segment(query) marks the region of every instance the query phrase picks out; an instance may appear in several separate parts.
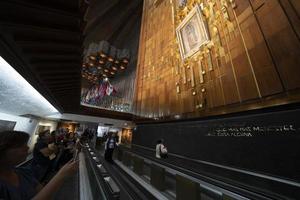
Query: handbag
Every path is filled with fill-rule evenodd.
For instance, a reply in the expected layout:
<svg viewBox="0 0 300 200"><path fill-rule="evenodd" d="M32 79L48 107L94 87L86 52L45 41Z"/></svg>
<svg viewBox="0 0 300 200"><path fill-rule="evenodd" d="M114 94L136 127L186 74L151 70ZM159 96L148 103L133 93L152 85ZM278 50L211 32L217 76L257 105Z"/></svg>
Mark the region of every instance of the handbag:
<svg viewBox="0 0 300 200"><path fill-rule="evenodd" d="M161 147L162 146L159 147L160 153L160 157L163 158L167 158L168 156L167 150L164 152L162 152ZM164 148L165 148L165 147L164 146Z"/></svg>

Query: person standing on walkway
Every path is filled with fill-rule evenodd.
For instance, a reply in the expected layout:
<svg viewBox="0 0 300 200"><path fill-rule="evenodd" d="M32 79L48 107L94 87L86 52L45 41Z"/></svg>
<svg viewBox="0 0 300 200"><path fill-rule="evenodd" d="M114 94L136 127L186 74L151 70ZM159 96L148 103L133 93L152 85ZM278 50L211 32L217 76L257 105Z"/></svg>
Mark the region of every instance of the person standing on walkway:
<svg viewBox="0 0 300 200"><path fill-rule="evenodd" d="M168 153L167 149L164 144L164 140L162 139L161 139L157 141L156 148L156 158L166 158L169 156L167 155Z"/></svg>
<svg viewBox="0 0 300 200"><path fill-rule="evenodd" d="M113 162L112 155L113 157L113 152L117 145L116 134L117 133L112 133L111 131L108 135L108 137L105 144L105 160L107 160L107 161L112 163Z"/></svg>

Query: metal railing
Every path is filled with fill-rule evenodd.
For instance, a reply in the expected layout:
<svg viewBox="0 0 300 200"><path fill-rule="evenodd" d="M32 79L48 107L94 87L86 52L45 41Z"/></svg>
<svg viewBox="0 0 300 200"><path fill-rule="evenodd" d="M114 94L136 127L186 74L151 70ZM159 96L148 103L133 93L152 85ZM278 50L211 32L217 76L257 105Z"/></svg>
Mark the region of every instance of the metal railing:
<svg viewBox="0 0 300 200"><path fill-rule="evenodd" d="M120 194L120 190L118 186L115 182L110 176L107 172L100 160L96 155L95 151L88 146L87 148L83 148L79 156L80 156L80 200L96 200L119 199Z"/></svg>

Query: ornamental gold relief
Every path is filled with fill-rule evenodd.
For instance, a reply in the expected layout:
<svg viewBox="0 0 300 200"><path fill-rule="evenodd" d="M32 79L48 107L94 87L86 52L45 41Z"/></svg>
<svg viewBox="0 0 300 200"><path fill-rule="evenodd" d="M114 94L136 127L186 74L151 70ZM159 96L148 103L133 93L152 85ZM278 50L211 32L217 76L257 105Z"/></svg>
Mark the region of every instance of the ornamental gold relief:
<svg viewBox="0 0 300 200"><path fill-rule="evenodd" d="M235 0L186 0L184 6L177 6L174 13L175 14L174 18L175 27L178 27L186 18L196 5L199 5L200 11L208 33L209 33L209 42L208 42L200 47L199 50L192 55L183 59L180 52L180 46L179 42L175 39L173 44L174 44L173 50L171 52L172 57L174 61L175 67L175 74L180 76L183 81L181 82L177 82L176 87L177 93L179 93L178 90L180 84L186 84L190 80L191 83L190 88L201 87L205 82L204 77L206 73L206 69L210 71L214 70L214 67L219 67L219 59L223 57L226 59L225 44L222 43L221 34L220 36L219 28L224 32L232 33L235 29L234 24L231 22L229 12L228 14L228 9L235 8L237 7ZM186 77L189 69L189 79ZM194 76L194 69L197 74L197 77ZM198 109L203 107L198 105ZM195 79L201 79L196 81ZM195 83L200 84L199 86ZM200 92L204 93L203 91Z"/></svg>

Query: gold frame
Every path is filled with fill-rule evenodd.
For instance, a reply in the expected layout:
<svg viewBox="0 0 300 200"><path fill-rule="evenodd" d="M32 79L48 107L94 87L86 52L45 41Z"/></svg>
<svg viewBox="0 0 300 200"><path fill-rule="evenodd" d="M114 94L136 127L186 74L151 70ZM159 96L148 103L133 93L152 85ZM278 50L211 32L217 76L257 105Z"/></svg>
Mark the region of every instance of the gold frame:
<svg viewBox="0 0 300 200"><path fill-rule="evenodd" d="M206 24L202 16L201 9L200 7L197 3L194 7L188 14L184 19L178 26L176 29L176 34L179 45L180 52L182 60L184 60L198 52L202 46L210 42L210 39L208 29ZM202 40L198 41L198 43L188 51L186 50L185 46L187 45L185 41L189 39L187 39L183 38L182 29L183 31L185 27L195 16L197 21L196 25L199 27L196 27L198 31L194 31L195 34L198 33L197 38L201 33L202 37L203 35Z"/></svg>

